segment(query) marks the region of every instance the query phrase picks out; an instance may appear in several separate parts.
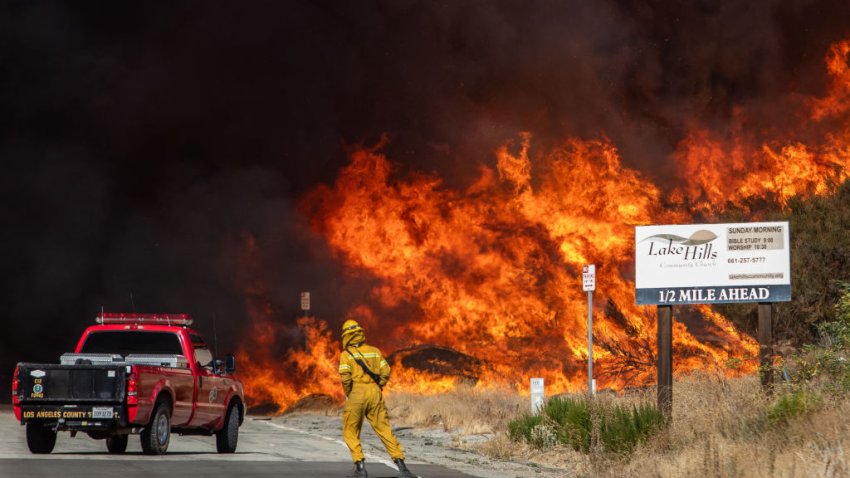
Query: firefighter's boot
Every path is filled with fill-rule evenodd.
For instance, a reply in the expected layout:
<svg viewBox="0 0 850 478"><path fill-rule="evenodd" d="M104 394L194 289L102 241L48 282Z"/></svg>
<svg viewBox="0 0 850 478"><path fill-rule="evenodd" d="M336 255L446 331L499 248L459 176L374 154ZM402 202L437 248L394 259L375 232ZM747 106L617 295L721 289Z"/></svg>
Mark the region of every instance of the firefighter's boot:
<svg viewBox="0 0 850 478"><path fill-rule="evenodd" d="M355 467L352 473L346 476L348 478L368 478L368 474L365 465L365 461L361 460L354 463Z"/></svg>
<svg viewBox="0 0 850 478"><path fill-rule="evenodd" d="M394 459L394 462L398 468L398 478L419 478L409 471L405 464L404 460L400 458L396 458L398 459Z"/></svg>

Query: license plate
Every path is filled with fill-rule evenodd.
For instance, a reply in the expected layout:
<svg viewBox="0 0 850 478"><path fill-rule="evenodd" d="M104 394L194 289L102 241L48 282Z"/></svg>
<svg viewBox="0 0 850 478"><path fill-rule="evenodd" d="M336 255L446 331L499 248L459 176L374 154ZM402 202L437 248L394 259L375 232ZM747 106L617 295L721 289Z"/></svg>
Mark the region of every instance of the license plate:
<svg viewBox="0 0 850 478"><path fill-rule="evenodd" d="M110 407L92 407L92 419L111 419L113 416L113 409Z"/></svg>

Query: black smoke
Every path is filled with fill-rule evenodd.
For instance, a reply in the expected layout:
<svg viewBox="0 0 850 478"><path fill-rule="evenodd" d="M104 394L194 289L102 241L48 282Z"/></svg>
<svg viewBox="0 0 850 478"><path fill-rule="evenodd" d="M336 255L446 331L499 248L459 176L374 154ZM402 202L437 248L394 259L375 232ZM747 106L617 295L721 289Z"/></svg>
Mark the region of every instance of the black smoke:
<svg viewBox="0 0 850 478"><path fill-rule="evenodd" d="M405 170L437 172L451 185L464 185L481 164L491 164L495 148L521 131L532 131L538 149L572 136L611 138L627 162L663 185L677 179L666 159L693 119L722 130L738 105L755 112L753 129L792 127L779 116L789 93L823 94L823 57L830 43L850 36L850 4L842 0L649 2L601 1L405 1L365 2L3 2L0 6L0 235L2 282L0 289L0 390L6 390L15 361L56 361L100 310L192 312L201 331L211 338L215 319L220 351L235 349L248 323L240 265L233 259L246 237L254 237L262 254L265 288L281 318L297 316L299 290L313 290L316 315L333 321L368 288L347 277L296 209L297 198L318 184L332 182L352 143L375 144L385 132L391 140L385 152Z"/></svg>

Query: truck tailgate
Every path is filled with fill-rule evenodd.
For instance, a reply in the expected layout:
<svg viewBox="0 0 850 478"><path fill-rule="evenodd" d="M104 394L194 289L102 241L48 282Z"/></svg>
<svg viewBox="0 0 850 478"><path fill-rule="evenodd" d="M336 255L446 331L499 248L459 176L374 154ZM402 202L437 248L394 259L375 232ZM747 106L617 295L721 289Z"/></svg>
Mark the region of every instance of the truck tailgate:
<svg viewBox="0 0 850 478"><path fill-rule="evenodd" d="M18 365L20 383L18 392L21 403L73 403L77 402L98 403L123 402L126 394L126 366L115 364L76 365L36 364L23 363Z"/></svg>

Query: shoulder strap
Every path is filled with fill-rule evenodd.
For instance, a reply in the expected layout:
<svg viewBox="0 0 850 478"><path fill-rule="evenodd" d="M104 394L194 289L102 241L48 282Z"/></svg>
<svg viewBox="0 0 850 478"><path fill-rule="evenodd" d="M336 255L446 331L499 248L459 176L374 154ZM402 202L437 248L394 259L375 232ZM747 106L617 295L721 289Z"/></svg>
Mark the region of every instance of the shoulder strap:
<svg viewBox="0 0 850 478"><path fill-rule="evenodd" d="M383 387L380 383L380 377L369 369L362 360L358 358L346 347L346 350L352 358L362 369L367 375L371 377L376 384L381 388Z"/></svg>

